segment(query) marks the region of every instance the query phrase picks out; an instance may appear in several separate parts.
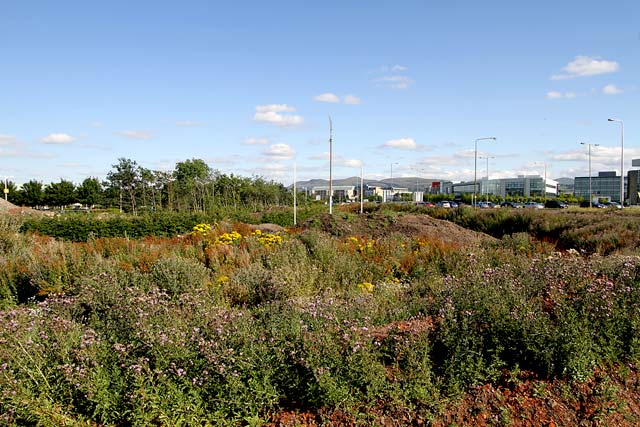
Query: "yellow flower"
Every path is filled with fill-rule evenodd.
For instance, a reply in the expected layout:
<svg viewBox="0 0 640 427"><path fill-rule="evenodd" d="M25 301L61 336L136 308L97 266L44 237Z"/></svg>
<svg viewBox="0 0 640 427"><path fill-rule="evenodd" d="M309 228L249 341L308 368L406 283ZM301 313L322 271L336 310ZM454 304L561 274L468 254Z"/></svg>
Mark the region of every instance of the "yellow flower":
<svg viewBox="0 0 640 427"><path fill-rule="evenodd" d="M217 278L217 283L219 284L223 284L229 281L230 279L229 277L225 275L222 275Z"/></svg>
<svg viewBox="0 0 640 427"><path fill-rule="evenodd" d="M360 290L364 293L372 293L374 289L375 286L370 282L364 282L357 285Z"/></svg>
<svg viewBox="0 0 640 427"><path fill-rule="evenodd" d="M195 226L194 226L192 230L191 235L195 236L206 237L209 233L211 231L212 225L207 223L202 223Z"/></svg>

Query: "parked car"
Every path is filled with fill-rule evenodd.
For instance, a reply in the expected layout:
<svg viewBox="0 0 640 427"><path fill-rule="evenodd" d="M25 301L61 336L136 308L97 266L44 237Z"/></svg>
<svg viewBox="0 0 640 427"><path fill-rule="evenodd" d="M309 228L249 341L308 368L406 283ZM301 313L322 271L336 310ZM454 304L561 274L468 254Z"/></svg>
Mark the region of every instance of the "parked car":
<svg viewBox="0 0 640 427"><path fill-rule="evenodd" d="M449 208L451 207L451 203L450 202L445 200L446 201L441 201L436 204L436 206L445 208Z"/></svg>
<svg viewBox="0 0 640 427"><path fill-rule="evenodd" d="M477 207L480 208L488 209L489 208L493 208L493 206L492 202L489 202L481 201L477 203Z"/></svg>
<svg viewBox="0 0 640 427"><path fill-rule="evenodd" d="M568 204L558 200L547 200L544 205L544 208L553 209L564 209L568 208Z"/></svg>
<svg viewBox="0 0 640 427"><path fill-rule="evenodd" d="M506 201L500 204L501 207L512 208L524 208L524 206L522 203Z"/></svg>
<svg viewBox="0 0 640 427"><path fill-rule="evenodd" d="M525 208L538 209L543 209L544 207L545 206L541 203L537 202L525 202L524 205Z"/></svg>
<svg viewBox="0 0 640 427"><path fill-rule="evenodd" d="M610 202L606 202L602 204L605 207L609 208L622 209L622 205L620 203L611 201Z"/></svg>
<svg viewBox="0 0 640 427"><path fill-rule="evenodd" d="M449 203L451 208L458 208L459 206L459 204L458 203L454 201L450 201Z"/></svg>
<svg viewBox="0 0 640 427"><path fill-rule="evenodd" d="M603 208L607 207L603 204L598 202L592 202L590 205L589 201L584 201L580 203L580 207L584 207L589 208L589 207L598 208Z"/></svg>

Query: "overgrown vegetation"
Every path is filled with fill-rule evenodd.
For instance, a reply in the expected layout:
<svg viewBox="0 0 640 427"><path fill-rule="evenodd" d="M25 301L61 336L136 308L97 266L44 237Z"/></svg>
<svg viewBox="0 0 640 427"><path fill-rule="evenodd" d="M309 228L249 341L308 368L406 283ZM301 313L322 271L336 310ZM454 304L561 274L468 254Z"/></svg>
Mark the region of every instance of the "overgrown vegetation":
<svg viewBox="0 0 640 427"><path fill-rule="evenodd" d="M0 423L10 425L260 425L284 410L333 408L360 419L371 409L393 416L400 413L407 419L430 419L450 399L474 384L496 381L506 372L525 370L537 378L585 380L599 367L620 364L636 365L640 356L640 259L634 255L580 256L577 251L555 252L555 247L519 230L543 220L550 233L561 226L557 217L483 216L464 212L470 227L491 227L492 221L512 221L512 234L503 233L502 240L472 247L465 242L447 245L418 236L391 234L375 239L366 235L332 236L318 229L277 233L256 231L244 222L207 221L181 237L150 237L139 239L90 237L79 244L17 231L19 224L8 221L0 235L0 254L4 260L0 276ZM602 221L615 223L628 220L626 215L601 217Z"/></svg>

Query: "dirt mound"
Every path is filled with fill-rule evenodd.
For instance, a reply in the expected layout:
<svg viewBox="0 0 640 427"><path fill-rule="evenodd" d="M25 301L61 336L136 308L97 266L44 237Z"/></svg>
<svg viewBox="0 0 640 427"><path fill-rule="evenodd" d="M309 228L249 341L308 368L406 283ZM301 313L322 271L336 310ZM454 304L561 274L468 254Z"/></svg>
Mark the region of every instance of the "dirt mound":
<svg viewBox="0 0 640 427"><path fill-rule="evenodd" d="M476 245L488 240L493 242L494 238L485 234L466 229L448 221L436 219L427 215L407 214L390 214L377 212L363 215L350 215L339 213L332 215L324 214L306 222L303 226L307 228L317 228L330 234L338 236L357 236L373 238L377 238L396 233L403 234L415 238L421 238L432 241L438 241L444 244L455 244Z"/></svg>
<svg viewBox="0 0 640 427"><path fill-rule="evenodd" d="M19 214L39 214L40 212L27 207L19 207L7 201L0 197L0 213Z"/></svg>

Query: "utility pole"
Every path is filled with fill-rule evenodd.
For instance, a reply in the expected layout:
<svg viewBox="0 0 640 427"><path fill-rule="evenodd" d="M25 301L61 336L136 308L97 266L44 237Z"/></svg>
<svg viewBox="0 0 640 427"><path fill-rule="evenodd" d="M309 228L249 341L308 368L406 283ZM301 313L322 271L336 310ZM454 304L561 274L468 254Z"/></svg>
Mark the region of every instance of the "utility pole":
<svg viewBox="0 0 640 427"><path fill-rule="evenodd" d="M298 163L294 162L293 181L293 222L295 227L297 224L297 189L296 182L297 168L297 164Z"/></svg>
<svg viewBox="0 0 640 427"><path fill-rule="evenodd" d="M333 141L332 134L332 123L331 116L329 116L329 127L330 133L329 137L330 153L329 177L329 214L332 215L333 198L332 171L332 145Z"/></svg>

